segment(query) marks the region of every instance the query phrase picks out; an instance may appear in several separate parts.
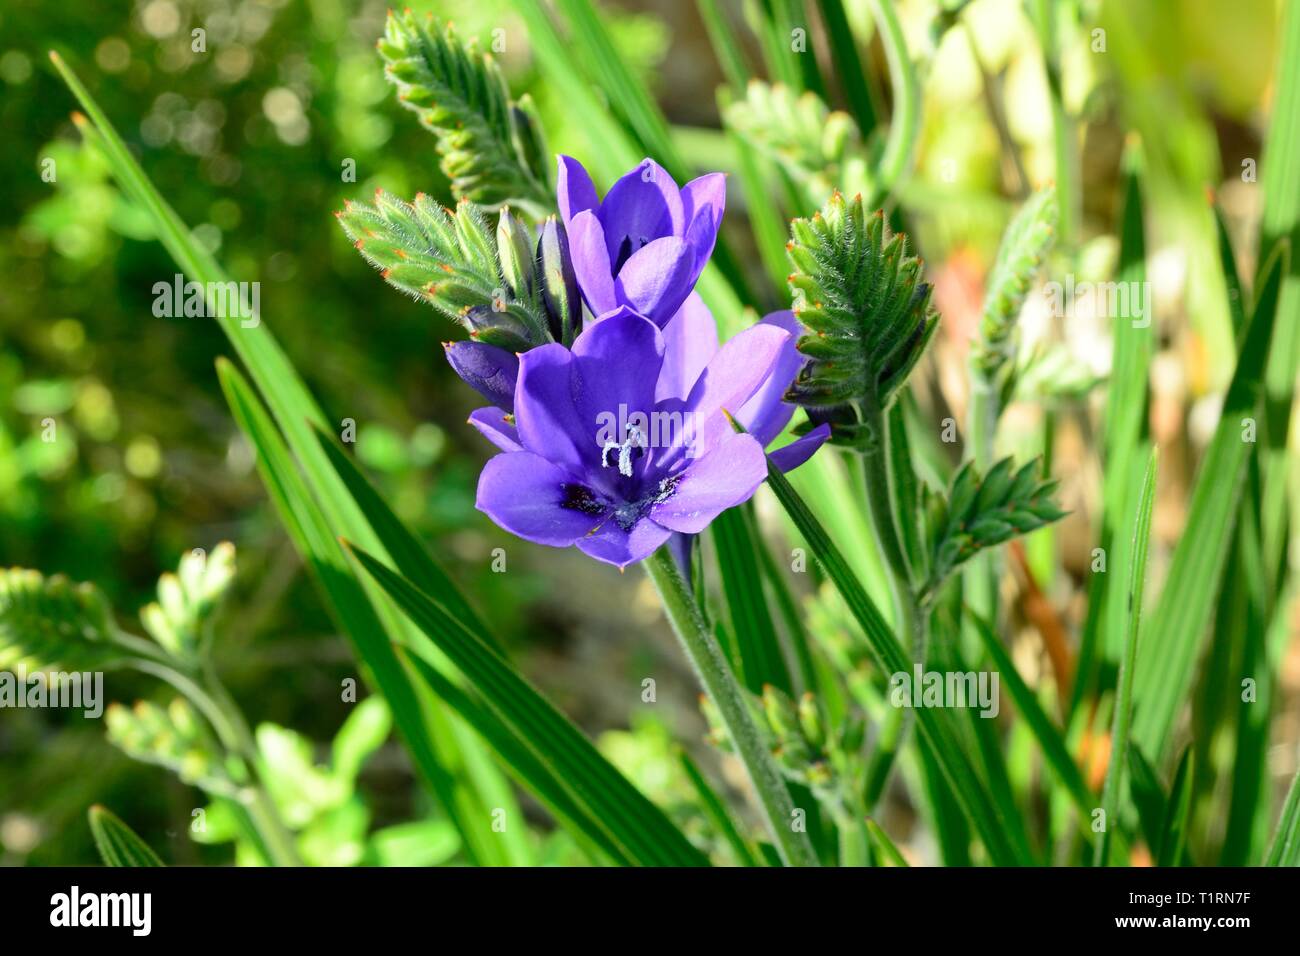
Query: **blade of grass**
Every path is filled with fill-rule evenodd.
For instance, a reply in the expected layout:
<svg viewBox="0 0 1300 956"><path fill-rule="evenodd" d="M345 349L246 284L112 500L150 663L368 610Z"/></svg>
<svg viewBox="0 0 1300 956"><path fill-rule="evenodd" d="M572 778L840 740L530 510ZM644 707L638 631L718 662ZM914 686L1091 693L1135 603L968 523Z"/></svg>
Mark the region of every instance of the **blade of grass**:
<svg viewBox="0 0 1300 956"><path fill-rule="evenodd" d="M1132 700L1133 675L1140 629L1150 530L1156 480L1157 452L1153 448L1146 470L1134 517L1131 523L1133 547L1131 565L1126 569L1117 567L1117 575L1127 569L1129 621L1124 642L1124 653L1118 677L1118 688L1111 734L1110 759L1102 794L1105 827L1095 849L1094 866L1107 866L1111 832L1118 822L1123 769L1126 762Z"/></svg>
<svg viewBox="0 0 1300 956"><path fill-rule="evenodd" d="M1300 165L1300 9L1293 3L1282 6L1281 38L1277 56L1276 93L1261 165L1264 194L1255 299L1266 284L1268 260L1284 242L1292 250L1278 299L1278 330L1265 375L1262 529L1263 544L1271 562L1274 556L1284 556L1289 535L1288 469L1294 470L1297 448L1288 448L1296 371L1300 364L1300 179L1294 172ZM1275 581L1272 598L1280 595L1286 582Z"/></svg>
<svg viewBox="0 0 1300 956"><path fill-rule="evenodd" d="M844 10L842 0L819 0L819 6L827 37L830 44L836 75L843 87L851 112L864 136L869 136L876 126L878 120L869 86L865 65L859 56L855 38Z"/></svg>
<svg viewBox="0 0 1300 956"><path fill-rule="evenodd" d="M511 727L499 719L467 692L456 686L420 655L420 651L414 651L411 660L416 671L429 685L433 693L459 714L501 758L508 771L545 806L552 815L595 860L603 855L618 864L630 865L633 861L594 819L594 808L577 803L545 764L537 759Z"/></svg>
<svg viewBox="0 0 1300 956"><path fill-rule="evenodd" d="M1264 866L1280 866L1293 867L1300 866L1300 773L1293 778L1273 838L1264 860Z"/></svg>
<svg viewBox="0 0 1300 956"><path fill-rule="evenodd" d="M538 760L551 769L575 802L600 808L592 815L626 854L642 865L707 865L707 861L657 807L602 757L588 739L495 651L411 583L359 547L349 546L355 558L404 611L416 627L455 664L481 695L486 706L513 729Z"/></svg>
<svg viewBox="0 0 1300 956"><path fill-rule="evenodd" d="M1178 865L1183 861L1187 842L1190 813L1195 779L1193 750L1189 747L1184 750L1172 785L1163 827L1163 833L1157 858L1157 865L1164 867Z"/></svg>
<svg viewBox="0 0 1300 956"><path fill-rule="evenodd" d="M694 761L683 749L679 754L679 762L696 792L701 808L718 834L730 847L741 866L754 867L762 865L742 835L727 806L710 785Z"/></svg>
<svg viewBox="0 0 1300 956"><path fill-rule="evenodd" d="M1082 773L1072 757L1063 734L1043 709L1034 693L1024 681L1009 654L986 620L972 612L968 608L966 612L975 624L975 630L1018 711L1042 749L1043 755L1079 811L1081 822L1087 821L1096 805L1095 796L1084 780Z"/></svg>
<svg viewBox="0 0 1300 956"><path fill-rule="evenodd" d="M164 867L163 863L156 853L128 826L108 809L100 805L94 805L88 812L89 823L96 847L106 866L113 867Z"/></svg>
<svg viewBox="0 0 1300 956"><path fill-rule="evenodd" d="M709 527L717 551L718 565L733 635L738 649L740 677L751 692L761 694L765 684L770 684L788 693L792 693L792 682L765 598L756 550L763 546L752 534L742 508L733 508L720 514Z"/></svg>
<svg viewBox="0 0 1300 956"><path fill-rule="evenodd" d="M1168 745L1171 726L1189 691L1232 539L1233 519L1249 453L1242 434L1243 419L1256 415L1276 312L1282 266L1276 257L1266 274L1225 401L1219 425L1199 469L1186 524L1170 565L1167 582L1153 615L1150 639L1145 644L1145 653L1139 653L1135 675L1133 737L1147 753L1156 753Z"/></svg>
<svg viewBox="0 0 1300 956"><path fill-rule="evenodd" d="M876 853L889 862L891 866L906 868L910 866L897 847L874 819L867 818L865 823L868 836Z"/></svg>
<svg viewBox="0 0 1300 956"><path fill-rule="evenodd" d="M716 57L733 91L740 94L744 91L750 72L740 47L736 40L736 30L728 21L717 0L698 0L697 7Z"/></svg>
<svg viewBox="0 0 1300 956"><path fill-rule="evenodd" d="M363 646L358 635L367 635L367 641L384 641L385 630L355 576L347 569L345 556L324 515L311 496L302 477L266 411L242 375L225 359L217 360L218 378L236 421L256 452L259 473L288 533L303 556L342 631L351 638L360 657L367 662L391 709L399 734L409 743L420 774L470 844L471 855L490 860L496 858L498 840L483 820L491 821L490 806L480 801L472 789L458 784L451 770L460 764L442 736L428 734L421 704L396 653L375 654L372 647ZM445 730L444 718L434 717Z"/></svg>

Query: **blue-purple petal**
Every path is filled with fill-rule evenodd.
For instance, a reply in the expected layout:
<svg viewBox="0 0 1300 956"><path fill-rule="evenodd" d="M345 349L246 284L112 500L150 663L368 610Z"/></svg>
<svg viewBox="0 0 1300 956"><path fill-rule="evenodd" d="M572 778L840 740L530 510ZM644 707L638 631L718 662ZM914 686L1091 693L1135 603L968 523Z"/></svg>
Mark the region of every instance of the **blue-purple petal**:
<svg viewBox="0 0 1300 956"><path fill-rule="evenodd" d="M566 155L558 155L557 160L557 203L562 217L567 227L570 221L580 212L597 209L599 202L595 187L588 173L579 161Z"/></svg>
<svg viewBox="0 0 1300 956"><path fill-rule="evenodd" d="M467 421L489 441L502 451L511 452L523 450L519 440L517 431L512 419L508 420L507 413L495 405L474 410Z"/></svg>
<svg viewBox="0 0 1300 956"><path fill-rule="evenodd" d="M580 335L573 344L573 399L580 421L588 427L594 455L599 456L603 442L598 440L603 431L606 440L621 443L627 438L622 429L638 413L648 416L654 409L655 388L664 358L664 339L658 328L645 317L624 307L603 317Z"/></svg>
<svg viewBox="0 0 1300 956"><path fill-rule="evenodd" d="M530 350L522 355L515 399L515 419L520 442L526 450L543 456L577 476L582 476L591 460L591 446L594 441L594 434L580 416L574 404L573 387L573 354L561 345L553 343Z"/></svg>
<svg viewBox="0 0 1300 956"><path fill-rule="evenodd" d="M778 449L769 452L768 456L772 464L784 473L790 472L805 463L831 436L831 428L827 423L818 426L794 441Z"/></svg>
<svg viewBox="0 0 1300 956"><path fill-rule="evenodd" d="M630 257L614 281L618 299L661 326L673 316L692 290L697 276L695 250L684 240L674 235L654 240L641 248Z"/></svg>
<svg viewBox="0 0 1300 956"><path fill-rule="evenodd" d="M656 522L674 531L694 534L702 532L719 513L749 499L767 475L766 457L761 446L751 436L732 432L703 457L693 462L675 477L675 489L669 497L651 508L650 515Z"/></svg>
<svg viewBox="0 0 1300 956"><path fill-rule="evenodd" d="M610 261L617 263L627 241L631 241L630 253L656 238L682 234L686 225L680 191L671 176L657 163L647 158L617 181L609 190L599 208L599 217L604 230Z"/></svg>
<svg viewBox="0 0 1300 956"><path fill-rule="evenodd" d="M794 380L805 358L797 350L797 341L803 330L792 311L784 310L765 315L759 323L778 327L791 334L783 345L770 374L757 390L736 413L736 419L765 447L777 437L789 422L796 407L784 400L785 393Z"/></svg>
<svg viewBox="0 0 1300 956"><path fill-rule="evenodd" d="M663 328L665 347L664 361L656 389L656 399L660 401L670 398L685 399L707 364L718 350L718 334L715 320L697 292L693 292Z"/></svg>
<svg viewBox="0 0 1300 956"><path fill-rule="evenodd" d="M644 518L635 523L630 530L625 531L613 520L606 521L597 531L580 539L576 543L578 548L590 557L623 568L650 555L671 537L671 531L648 518Z"/></svg>
<svg viewBox="0 0 1300 956"><path fill-rule="evenodd" d="M518 355L503 349L476 341L463 340L445 345L446 357L458 376L488 401L509 413L513 411L514 393L519 367Z"/></svg>
<svg viewBox="0 0 1300 956"><path fill-rule="evenodd" d="M484 468L478 484L476 506L502 528L529 541L552 546L569 546L588 534L604 520L606 516L566 506L564 502L572 497L572 478L542 456L526 451L497 455Z"/></svg>
<svg viewBox="0 0 1300 956"><path fill-rule="evenodd" d="M568 224L570 253L573 267L583 297L593 314L598 315L616 308L618 304L610 260L603 228L593 211L586 210L575 215Z"/></svg>

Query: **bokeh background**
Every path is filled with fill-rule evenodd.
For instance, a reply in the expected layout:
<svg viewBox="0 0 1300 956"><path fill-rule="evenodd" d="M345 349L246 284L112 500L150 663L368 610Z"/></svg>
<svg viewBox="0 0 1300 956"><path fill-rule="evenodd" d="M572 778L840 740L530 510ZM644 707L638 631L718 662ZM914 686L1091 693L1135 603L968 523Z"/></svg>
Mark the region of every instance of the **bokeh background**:
<svg viewBox="0 0 1300 956"><path fill-rule="evenodd" d="M127 624L183 552L229 539L238 546L239 580L219 624L218 667L252 722L273 721L324 743L348 714L337 688L356 669L273 514L221 395L212 364L228 344L212 322L154 317L152 285L176 272L142 214L118 193L99 157L82 147L69 118L74 102L48 65L47 50L57 47L78 70L164 195L237 280L260 281L262 315L331 416L357 421L357 452L398 512L434 546L532 677L650 793L670 804L680 781L669 740L700 741L695 693L642 576L507 539L472 508L476 476L490 449L463 423L474 398L449 372L439 343L456 333L431 311L387 289L352 250L330 212L376 189L447 196L429 135L395 103L374 50L387 5L377 0L146 0L72 4L9 0L0 9L0 180L7 185L0 213L0 562L97 582ZM1259 160L1271 104L1278 5L1270 0L1130 0L1081 4L1083 26L1068 39L1063 65L1067 106L1078 116L1082 150L1078 279L1112 276L1124 130L1139 131L1147 160L1149 272L1162 342L1154 366L1152 430L1163 451L1156 542L1178 537L1195 460L1211 432L1232 362L1231 331L1205 190L1218 194L1249 276L1262 200L1243 170ZM933 273L944 324L934 358L935 397L962 421L965 356L999 235L1023 191L1052 175L1052 123L1045 77L1029 23L1016 0L976 0L962 28L946 35L925 77L922 140L915 173L902 193L914 239ZM86 805L106 802L170 860L222 862L230 851L188 841L184 822L201 799L166 771L134 763L105 743L102 725L54 711L0 712L0 864L93 863ZM733 168L735 146L720 132L715 89L723 80L693 2L632 0L602 5L620 51L657 94L688 160L701 169ZM1093 437L1082 414L1062 416L1053 463L1075 515L1051 539L1037 579L1062 622L1077 623L1099 484ZM452 20L466 37L504 30L503 64L515 90L533 92L553 149L581 156L597 149L534 70L523 25L501 0L412 4ZM1053 377L1044 399L1069 407L1084 384L1106 374L1110 351L1106 322L1081 314L1062 332L1073 362ZM376 822L401 821L427 812L399 747L390 742L368 766L361 785ZM1283 668L1282 706L1274 731L1277 779L1293 774L1300 666L1293 653ZM787 294L766 284L734 190L728 223L766 310ZM930 2L898 3L912 46L924 47L934 9ZM153 683L113 674L108 695L124 702L158 693ZM633 709L625 687L656 674L661 707ZM1001 131L984 109L982 71L995 78L1006 105ZM1012 408L1006 428L1037 430L1043 402ZM1030 340L1048 325L1045 306L1030 306L1023 323ZM1016 658L1030 677L1043 665L1035 641ZM867 58L887 89L885 60L877 41ZM505 547L510 574L491 572L492 548ZM1022 162L1009 167L998 137L1014 139ZM58 421L59 441L40 440L45 418ZM1106 51L1092 50L1092 25L1106 29ZM191 51L193 28L205 28L207 52Z"/></svg>

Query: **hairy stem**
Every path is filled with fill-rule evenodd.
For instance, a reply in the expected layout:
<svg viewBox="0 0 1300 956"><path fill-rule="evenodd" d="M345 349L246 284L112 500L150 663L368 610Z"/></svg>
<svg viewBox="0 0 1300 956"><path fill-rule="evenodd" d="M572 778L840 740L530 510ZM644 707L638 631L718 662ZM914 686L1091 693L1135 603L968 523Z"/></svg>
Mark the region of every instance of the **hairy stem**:
<svg viewBox="0 0 1300 956"><path fill-rule="evenodd" d="M759 799L766 825L784 862L793 866L818 866L818 861L807 834L793 830L794 807L788 791L766 745L753 721L742 690L731 671L721 649L706 624L702 612L666 545L645 560L645 567L660 596L666 614L701 682L721 715L721 719Z"/></svg>

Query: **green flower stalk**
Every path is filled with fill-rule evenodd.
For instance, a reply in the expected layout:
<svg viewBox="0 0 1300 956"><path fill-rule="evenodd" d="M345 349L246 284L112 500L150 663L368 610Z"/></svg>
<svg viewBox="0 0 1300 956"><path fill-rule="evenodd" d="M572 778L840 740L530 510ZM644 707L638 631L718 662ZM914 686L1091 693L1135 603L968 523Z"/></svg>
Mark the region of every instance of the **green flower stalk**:
<svg viewBox="0 0 1300 956"><path fill-rule="evenodd" d="M437 136L442 171L451 182L453 195L495 209L511 203L526 208L535 219L545 216L553 206L547 151L530 101L511 102L502 73L491 56L460 42L450 24L440 28L429 14L422 19L409 11L399 15L390 12L378 48L385 63L385 77L397 87L399 103L417 113L422 124Z"/></svg>

